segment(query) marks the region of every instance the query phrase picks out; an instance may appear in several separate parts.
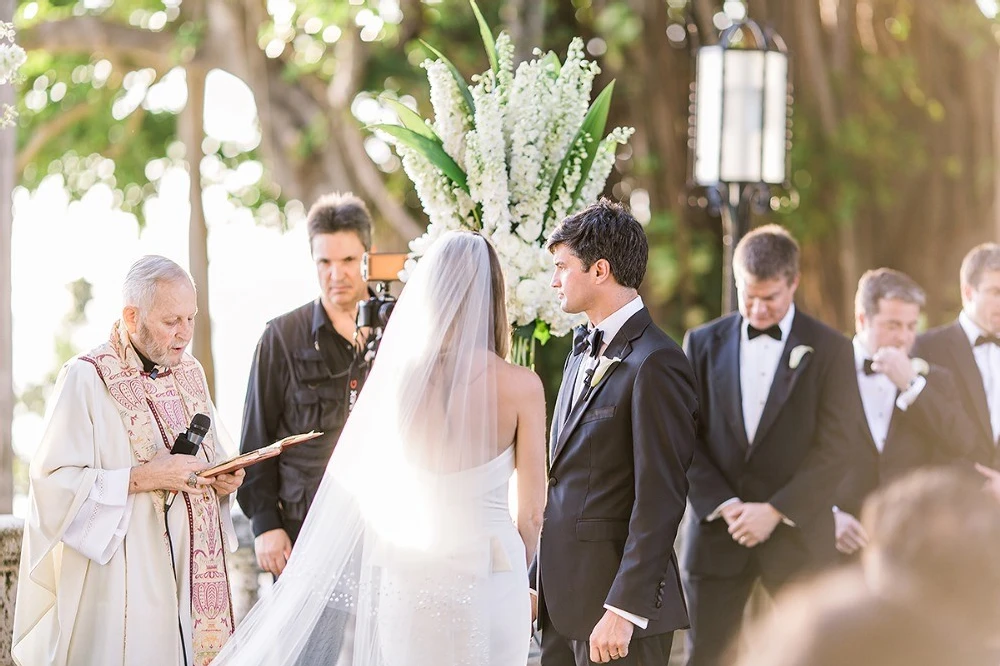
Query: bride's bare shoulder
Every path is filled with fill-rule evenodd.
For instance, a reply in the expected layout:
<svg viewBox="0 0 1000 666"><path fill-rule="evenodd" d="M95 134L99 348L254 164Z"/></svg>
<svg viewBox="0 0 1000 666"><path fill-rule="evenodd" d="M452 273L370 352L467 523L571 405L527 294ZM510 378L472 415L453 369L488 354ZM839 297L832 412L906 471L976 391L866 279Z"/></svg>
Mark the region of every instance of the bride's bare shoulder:
<svg viewBox="0 0 1000 666"><path fill-rule="evenodd" d="M527 368L513 364L498 358L496 362L496 375L502 391L519 396L525 396L534 397L543 394L543 385L539 376L533 371Z"/></svg>

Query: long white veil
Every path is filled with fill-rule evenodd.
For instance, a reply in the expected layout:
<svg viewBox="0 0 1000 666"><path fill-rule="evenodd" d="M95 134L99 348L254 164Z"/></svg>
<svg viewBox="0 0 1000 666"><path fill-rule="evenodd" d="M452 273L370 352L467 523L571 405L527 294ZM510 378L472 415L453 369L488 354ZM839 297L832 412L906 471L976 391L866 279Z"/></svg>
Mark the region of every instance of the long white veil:
<svg viewBox="0 0 1000 666"><path fill-rule="evenodd" d="M486 240L475 233L452 232L441 238L419 263L403 291L387 327L371 373L346 424L287 567L270 592L252 609L214 664L255 665L336 664L337 654L323 654L319 646L340 642L327 634L342 630L336 616L350 615L355 621L352 666L398 666L488 663L489 604L486 596L491 554L486 529L479 469L498 456L495 341L490 258Z"/></svg>

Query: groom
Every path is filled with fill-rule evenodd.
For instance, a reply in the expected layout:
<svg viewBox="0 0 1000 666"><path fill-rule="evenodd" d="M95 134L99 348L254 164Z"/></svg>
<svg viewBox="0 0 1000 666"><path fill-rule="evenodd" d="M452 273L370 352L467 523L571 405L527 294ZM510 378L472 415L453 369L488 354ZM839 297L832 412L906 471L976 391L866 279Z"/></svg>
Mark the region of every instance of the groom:
<svg viewBox="0 0 1000 666"><path fill-rule="evenodd" d="M551 430L548 494L539 553L532 574L538 597L543 666L584 666L592 662L660 666L668 661L674 630L687 628L688 622L673 544L686 503L686 472L692 460L698 406L692 371L681 349L654 324L637 291L645 272L649 247L641 226L623 206L603 200L562 222L547 243L556 265L552 282L565 312L587 314L590 327L576 332L573 354L566 361Z"/></svg>

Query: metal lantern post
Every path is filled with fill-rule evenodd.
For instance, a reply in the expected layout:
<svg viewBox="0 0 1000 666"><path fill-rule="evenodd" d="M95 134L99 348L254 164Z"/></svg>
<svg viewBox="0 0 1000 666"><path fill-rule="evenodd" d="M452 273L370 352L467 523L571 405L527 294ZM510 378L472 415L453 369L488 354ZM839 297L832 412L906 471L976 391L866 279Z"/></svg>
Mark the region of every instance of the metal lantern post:
<svg viewBox="0 0 1000 666"><path fill-rule="evenodd" d="M733 252L740 239L749 229L752 208L765 209L770 200L769 187L786 185L790 144L790 117L792 100L787 49L779 36L747 18L728 27L721 34L718 44L699 47L696 52L695 81L692 86L690 122L690 186L703 190L704 195L693 199L698 203L721 215L723 226L724 265L723 312L731 312L737 308L736 286L732 266Z"/></svg>

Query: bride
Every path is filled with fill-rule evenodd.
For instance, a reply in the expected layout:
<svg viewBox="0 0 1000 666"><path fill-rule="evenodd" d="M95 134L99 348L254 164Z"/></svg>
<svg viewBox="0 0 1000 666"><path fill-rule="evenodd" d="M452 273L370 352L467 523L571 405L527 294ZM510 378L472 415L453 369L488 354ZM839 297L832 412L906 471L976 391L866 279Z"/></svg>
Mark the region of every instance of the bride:
<svg viewBox="0 0 1000 666"><path fill-rule="evenodd" d="M483 237L470 232L449 232L421 260L402 293L384 335L376 361L328 465L326 475L285 570L269 594L255 606L213 664L253 665L336 664L336 654L320 654L331 613L349 613L355 621L352 666L525 666L531 623L527 568L537 545L545 496L545 409L541 382L533 372L504 362L510 342L503 277L495 251ZM517 469L517 527L507 507L508 481Z"/></svg>

